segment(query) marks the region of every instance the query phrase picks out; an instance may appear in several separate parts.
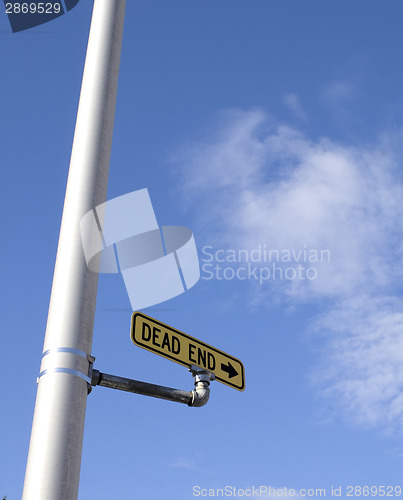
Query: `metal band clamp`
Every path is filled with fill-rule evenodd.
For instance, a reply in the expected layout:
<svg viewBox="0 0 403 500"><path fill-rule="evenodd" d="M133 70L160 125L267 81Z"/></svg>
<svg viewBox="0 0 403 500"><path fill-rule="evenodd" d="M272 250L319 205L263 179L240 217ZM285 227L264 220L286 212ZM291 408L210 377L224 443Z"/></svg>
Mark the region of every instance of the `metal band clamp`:
<svg viewBox="0 0 403 500"><path fill-rule="evenodd" d="M60 347L58 348L52 348L45 351L42 356L42 359L49 355L60 353L72 354L81 357L85 359L89 362L88 372L86 373L82 371L76 369L63 367L52 367L42 370L37 378L37 383L39 383L39 379L43 376L49 373L65 373L80 377L88 383L86 384L91 384L92 371L93 367L94 357L82 351L74 348Z"/></svg>

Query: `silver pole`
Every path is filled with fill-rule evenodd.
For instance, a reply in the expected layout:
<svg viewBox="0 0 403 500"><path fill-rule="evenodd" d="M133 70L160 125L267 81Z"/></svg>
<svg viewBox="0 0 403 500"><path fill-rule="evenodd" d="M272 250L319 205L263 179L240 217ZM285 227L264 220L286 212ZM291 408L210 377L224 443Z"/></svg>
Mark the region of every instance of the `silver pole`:
<svg viewBox="0 0 403 500"><path fill-rule="evenodd" d="M83 253L79 225L81 217L88 211L106 200L107 183L112 139L124 16L126 0L95 0L94 5L74 138L50 302L43 354L31 436L23 494L23 500L77 500L78 493L86 404L89 361L86 357L91 353L98 278L98 274L88 270Z"/></svg>

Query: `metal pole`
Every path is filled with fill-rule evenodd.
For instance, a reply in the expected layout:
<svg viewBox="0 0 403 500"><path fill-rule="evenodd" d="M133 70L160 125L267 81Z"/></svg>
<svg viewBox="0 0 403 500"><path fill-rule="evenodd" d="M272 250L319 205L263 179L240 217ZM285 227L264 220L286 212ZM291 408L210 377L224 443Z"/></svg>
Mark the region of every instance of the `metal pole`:
<svg viewBox="0 0 403 500"><path fill-rule="evenodd" d="M126 0L95 0L81 91L62 220L40 374L23 494L23 500L77 500L78 493L88 382L89 361L87 357L91 353L98 278L98 274L88 270L82 248L79 223L85 213L106 200L106 196L123 27Z"/></svg>

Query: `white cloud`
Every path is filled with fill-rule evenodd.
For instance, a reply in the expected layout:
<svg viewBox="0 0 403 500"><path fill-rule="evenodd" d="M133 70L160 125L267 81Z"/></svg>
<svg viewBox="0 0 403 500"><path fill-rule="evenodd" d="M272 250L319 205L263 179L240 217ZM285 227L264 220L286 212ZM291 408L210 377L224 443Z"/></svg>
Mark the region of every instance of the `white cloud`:
<svg viewBox="0 0 403 500"><path fill-rule="evenodd" d="M328 110L332 115L336 122L337 122L344 128L351 120L355 121L355 117L351 113L350 109L353 102L359 98L359 93L353 81L349 79L345 79L343 80L338 80L331 82L325 86L319 94L319 100Z"/></svg>
<svg viewBox="0 0 403 500"><path fill-rule="evenodd" d="M321 394L328 400L334 411L343 408L345 418L363 428L377 427L389 432L403 432L403 300L385 297L369 297L364 295L355 300L351 300L347 303L341 303L333 310L324 314L316 323L317 331L327 336L327 348L321 363L314 376L315 385L322 386Z"/></svg>
<svg viewBox="0 0 403 500"><path fill-rule="evenodd" d="M167 466L171 468L182 469L188 470L196 472L208 473L208 470L203 467L199 465L197 461L191 458L190 458L179 457L166 464L168 465Z"/></svg>
<svg viewBox="0 0 403 500"><path fill-rule="evenodd" d="M331 261L312 264L318 272L317 280L278 280L275 285L255 287L254 301L269 302L274 291L289 304L321 298L332 299L333 308L324 313L320 323L328 334L326 361L332 363L322 394L333 398L353 421L365 426L402 427L403 404L402 385L403 346L398 337L399 328L402 333L401 302L395 298L402 277L403 261L402 231L403 227L403 188L395 154L384 134L378 145L350 147L327 139L310 140L297 130L273 122L258 110L244 112L232 110L221 122L221 128L207 140L183 150L179 162L185 165L183 172L187 194L197 200L199 212L215 222L219 235L219 244L231 248L253 249L260 244L272 248L298 251L302 248L331 250ZM331 93L334 99L351 95L352 90L340 85L334 87Z"/></svg>
<svg viewBox="0 0 403 500"><path fill-rule="evenodd" d="M355 97L357 93L355 87L351 81L347 80L338 80L328 83L324 88L321 95L329 104L334 105L351 100Z"/></svg>
<svg viewBox="0 0 403 500"><path fill-rule="evenodd" d="M284 100L285 105L293 112L296 117L305 121L307 120L307 116L304 110L299 97L295 94L294 93L290 93L285 95Z"/></svg>
<svg viewBox="0 0 403 500"><path fill-rule="evenodd" d="M231 248L253 248L260 244L276 249L300 250L304 248L320 250L330 249L331 262L317 263L318 278L309 282L296 281L284 283L284 293L304 299L317 295L332 297L348 296L363 287L375 290L386 287L401 277L401 270L397 263L403 263L402 245L399 235L403 226L403 186L395 181L395 164L392 154L384 147L371 149L344 147L325 139L313 143L296 130L282 125L263 136L264 114L256 112L232 114L235 122L219 136L215 142L193 146L182 158L186 157L185 190L203 203L203 211L219 225L221 242Z"/></svg>
<svg viewBox="0 0 403 500"><path fill-rule="evenodd" d="M340 109L351 104L352 101L358 97L358 93L356 88L352 81L346 79L344 80L339 80L331 82L325 86L319 94L320 99L325 106L334 111L340 111Z"/></svg>

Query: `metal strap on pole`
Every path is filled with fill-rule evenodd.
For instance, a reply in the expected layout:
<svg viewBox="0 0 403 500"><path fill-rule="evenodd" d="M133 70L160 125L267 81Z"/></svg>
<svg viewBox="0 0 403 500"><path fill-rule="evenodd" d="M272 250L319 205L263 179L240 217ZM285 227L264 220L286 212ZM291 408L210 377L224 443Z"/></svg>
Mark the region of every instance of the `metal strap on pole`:
<svg viewBox="0 0 403 500"><path fill-rule="evenodd" d="M93 358L84 352L74 348L58 347L60 348L49 349L42 354L42 365L46 366L42 368L37 379L38 384L41 377L50 373L65 373L79 377L86 381L89 384L91 384L90 371L92 366ZM69 354L72 355L66 358L63 354ZM84 367L80 367L79 364L84 365Z"/></svg>

